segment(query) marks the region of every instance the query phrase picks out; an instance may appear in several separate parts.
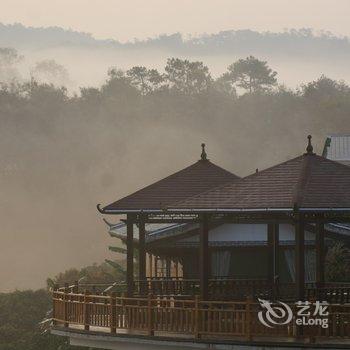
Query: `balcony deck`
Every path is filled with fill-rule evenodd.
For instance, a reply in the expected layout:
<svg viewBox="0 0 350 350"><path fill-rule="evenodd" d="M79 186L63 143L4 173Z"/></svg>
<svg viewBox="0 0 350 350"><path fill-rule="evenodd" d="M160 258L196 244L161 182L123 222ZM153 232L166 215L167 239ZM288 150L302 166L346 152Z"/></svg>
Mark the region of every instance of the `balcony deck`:
<svg viewBox="0 0 350 350"><path fill-rule="evenodd" d="M243 300L226 301L222 300L201 301L197 295L191 298L178 295L135 297L129 298L122 296L118 296L113 292L108 295L81 293L73 289L57 290L53 292L53 316L54 330L63 332L100 335L106 337L140 337L144 339L163 340L172 339L177 341L206 342L213 343L217 342L271 344L288 344L296 342L302 344L315 344L332 347L337 346L350 347L350 309L349 296L344 288L333 288L333 292L328 292L329 305L328 328L323 328L319 325L297 326L293 320L287 324L281 324L271 328L264 326L257 317L261 307L257 300L250 297ZM331 301L330 296L338 298L341 293L343 303ZM295 303L290 302L291 309L295 311ZM308 300L317 300L313 298Z"/></svg>

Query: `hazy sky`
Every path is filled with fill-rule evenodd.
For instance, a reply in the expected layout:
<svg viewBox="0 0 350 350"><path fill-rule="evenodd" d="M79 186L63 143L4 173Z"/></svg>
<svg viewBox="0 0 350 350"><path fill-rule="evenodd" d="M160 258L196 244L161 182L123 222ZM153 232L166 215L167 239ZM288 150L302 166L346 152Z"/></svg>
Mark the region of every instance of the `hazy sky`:
<svg viewBox="0 0 350 350"><path fill-rule="evenodd" d="M249 29L278 31L288 28L299 28L306 27L321 30L328 30L339 35L350 35L350 0L217 0L213 1L205 0L115 0L0 0L0 21L4 23L20 22L26 25L37 26L59 26L92 33L98 38L112 38L124 41L135 38L143 38L163 33L171 33L179 31L183 33L200 34L205 32L210 33L230 29Z"/></svg>

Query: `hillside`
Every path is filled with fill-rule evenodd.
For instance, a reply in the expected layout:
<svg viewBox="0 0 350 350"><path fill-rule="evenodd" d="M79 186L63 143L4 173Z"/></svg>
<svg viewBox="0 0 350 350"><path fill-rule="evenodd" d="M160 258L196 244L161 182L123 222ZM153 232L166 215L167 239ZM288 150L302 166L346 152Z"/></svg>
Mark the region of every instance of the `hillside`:
<svg viewBox="0 0 350 350"><path fill-rule="evenodd" d="M68 30L58 27L40 28L26 27L20 24L8 25L0 24L0 47L14 47L25 58L17 68L23 78L28 79L34 66L42 60L54 60L66 68L69 76L65 83L69 90L78 92L80 86L101 86L106 78L106 73L110 67L116 67L122 69L128 69L135 65L142 65L151 68L162 69L168 57L178 57L202 61L208 66L215 77L222 75L230 64L239 58L253 55L270 62L273 67L279 72L279 82L293 88L299 84L316 79L323 74L335 79L350 81L350 69L348 63L350 56L350 43L348 37L341 38L328 33L315 33L311 30L306 29L285 31L280 33L266 32L260 33L252 30L224 31L214 34L207 34L196 37L187 37L178 33L170 35L162 35L144 40L135 40L124 43L114 40L97 40L91 34Z"/></svg>
<svg viewBox="0 0 350 350"><path fill-rule="evenodd" d="M268 32L260 32L249 30L231 30L223 31L213 34L204 34L197 37L186 37L179 33L168 35L163 35L145 40L135 40L124 43L120 43L117 39L97 40L91 34L58 27L37 28L24 26L20 24L0 24L0 46L6 46L30 49L61 47L85 47L127 49L160 49L175 53L190 54L243 54L249 51L268 54L274 53L304 55L326 54L339 55L350 54L350 43L347 37L337 37L328 32L315 33L310 29L290 30L278 33Z"/></svg>

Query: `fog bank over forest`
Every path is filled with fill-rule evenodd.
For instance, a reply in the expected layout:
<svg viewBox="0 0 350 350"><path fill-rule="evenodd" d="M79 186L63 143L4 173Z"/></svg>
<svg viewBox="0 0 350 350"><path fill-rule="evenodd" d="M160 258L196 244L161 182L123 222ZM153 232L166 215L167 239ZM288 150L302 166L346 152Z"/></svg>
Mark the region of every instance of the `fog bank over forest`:
<svg viewBox="0 0 350 350"><path fill-rule="evenodd" d="M221 75L229 64L241 57L253 55L268 61L279 73L279 82L294 88L299 84L315 79L322 73L336 79L350 81L350 69L348 63L350 56L350 43L348 37L337 37L328 32L314 32L309 29L291 29L281 33L265 32L261 33L250 30L228 30L213 34L205 34L194 37L177 33L170 35L163 35L145 40L136 40L129 42L120 42L114 39L102 40L96 40L92 35L63 29L58 27L40 28L25 27L20 24L8 25L0 24L0 47L15 47L25 58L19 67L19 71L23 78L28 78L29 72L37 62L46 59L54 59L66 68L70 78L66 85L73 91L79 91L79 86L100 86L105 79L105 73L111 65L122 69L141 64L149 68L161 69L165 64L167 58L173 56L203 61L210 68L212 75L217 77Z"/></svg>
<svg viewBox="0 0 350 350"><path fill-rule="evenodd" d="M350 54L349 41L327 35L316 37L309 33L265 34L250 34L271 43L271 52L261 45L254 46L260 55L233 47L224 49L218 37L205 39L212 44L206 48L192 40L185 41L167 37L132 43L97 41L85 34L66 32L61 29L29 29L19 26L0 26L0 187L0 282L0 291L44 286L46 277L54 275L68 268L92 264L114 256L107 249L113 242L108 236L106 227L96 209L96 203L106 204L191 164L200 158L200 143L206 142L208 156L213 162L241 176L249 175L257 168L262 169L304 152L307 134L313 134L316 152L321 153L326 135L330 133L350 132L350 88L348 84L348 65L339 63ZM281 34L284 44L290 36L293 43L300 42L307 53L299 56L291 43L288 63L284 74L294 73L298 89L282 86L284 76L277 62L282 52ZM326 65L314 66L312 59L315 55L333 67L333 74L328 73ZM216 61L217 71L210 65L210 58L216 55L225 57L225 62ZM127 50L130 60L122 62L117 50ZM307 78L308 61L313 68L315 77ZM102 54L103 50L114 53L107 62ZM300 72L293 61L296 56L304 70ZM76 96L64 86L77 89ZM273 58L266 61L263 50ZM251 71L260 73L249 80ZM154 52L161 52L164 58L156 57ZM66 53L59 57L59 49ZM93 60L101 54L101 61ZM150 55L140 53L149 50Z"/></svg>

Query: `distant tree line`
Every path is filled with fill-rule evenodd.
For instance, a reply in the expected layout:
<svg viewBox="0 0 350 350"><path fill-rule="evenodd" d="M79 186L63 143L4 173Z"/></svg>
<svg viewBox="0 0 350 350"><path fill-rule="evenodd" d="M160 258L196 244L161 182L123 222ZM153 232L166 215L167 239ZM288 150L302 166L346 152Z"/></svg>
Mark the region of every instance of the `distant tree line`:
<svg viewBox="0 0 350 350"><path fill-rule="evenodd" d="M248 52L253 52L258 54L275 53L289 54L301 56L310 55L327 56L331 55L338 56L350 53L350 46L349 39L345 37L338 37L327 31L316 32L309 28L295 29L286 30L282 32L259 32L247 29L243 30L227 30L212 34L208 34L185 38L181 33L165 34L143 40L135 40L124 43L114 40L97 40L91 34L69 30L58 27L27 27L21 24L0 24L0 46L12 46L16 43L16 47L30 49L60 47L86 47L122 49L162 49L175 54L187 55L196 54L242 54Z"/></svg>
<svg viewBox="0 0 350 350"><path fill-rule="evenodd" d="M28 171L27 176L41 179L43 169L47 169L45 181L39 183L44 188L56 176L61 176L66 180L81 179L80 171L85 168L84 177L98 169L97 159L106 154L98 145L109 145L123 160L127 148L132 147L133 139L153 134L154 125L169 131L183 128L196 134L208 135L229 153L235 152L235 163L241 162L239 168L245 171L254 164L259 165L261 150L272 159L282 152L293 155L304 145L305 134L310 133L324 139L326 133L337 132L350 132L349 116L350 112L350 88L346 83L323 76L294 90L278 84L276 71L264 61L251 56L234 61L221 76L214 79L206 65L202 62L176 58L169 58L163 72L142 66L136 66L124 71L114 67L109 69L106 81L99 87L82 87L79 94L70 94L63 85L45 83L36 76L65 76L65 68L48 60L34 67L31 81L23 81L1 79L9 66L13 68L20 55L13 51L3 50L0 54L0 119L4 126L0 131L0 145L11 152L11 156L3 155L1 161L4 169L10 169L14 180ZM34 148L38 147L38 139L42 148L51 155L46 161L36 164L39 160L33 158ZM234 150L239 146L249 157L249 161ZM55 180L56 186L49 191L59 191L60 183ZM275 143L282 137L285 141L276 148ZM87 137L93 142L77 143ZM13 165L14 159L21 160L23 164ZM9 136L17 133L21 138L14 139ZM70 152L59 152L66 147ZM9 172L4 170L3 177ZM56 140L55 146L50 142ZM118 141L118 149L114 146Z"/></svg>

